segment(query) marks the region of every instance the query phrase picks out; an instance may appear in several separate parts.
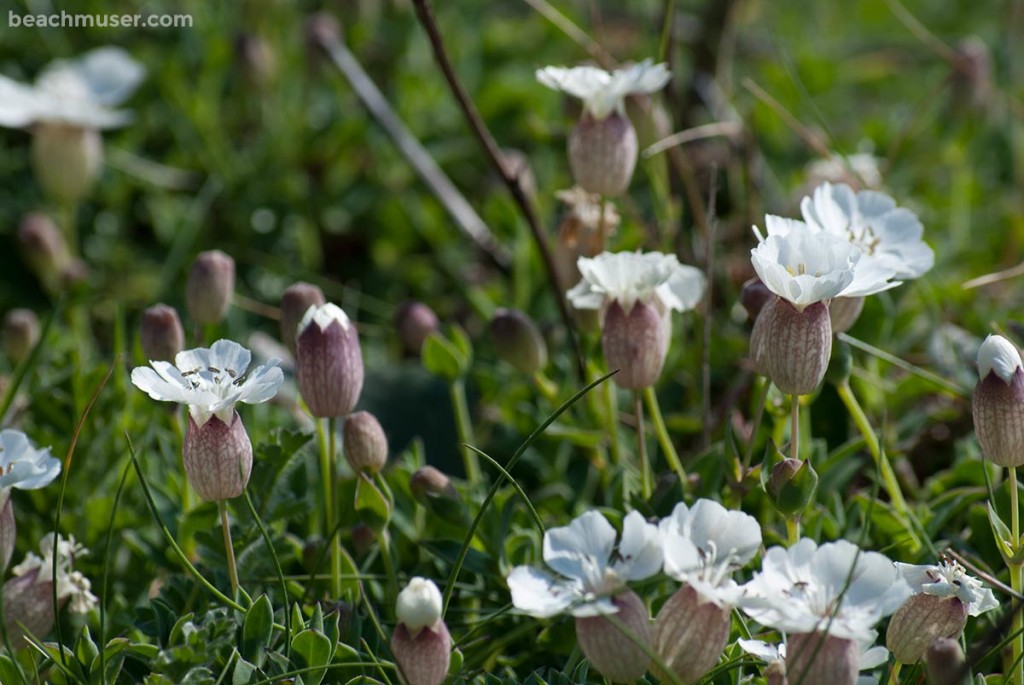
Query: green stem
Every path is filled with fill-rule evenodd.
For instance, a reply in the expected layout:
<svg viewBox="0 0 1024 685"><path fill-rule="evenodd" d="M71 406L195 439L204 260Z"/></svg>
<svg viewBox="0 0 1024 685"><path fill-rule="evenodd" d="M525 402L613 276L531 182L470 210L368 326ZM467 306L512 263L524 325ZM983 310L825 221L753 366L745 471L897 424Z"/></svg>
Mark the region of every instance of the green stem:
<svg viewBox="0 0 1024 685"><path fill-rule="evenodd" d="M760 389L758 393L758 400L755 411L754 419L751 425L751 431L750 438L747 444L744 456L743 473L746 473L750 466L758 432L762 423L764 411L771 385L771 381L765 377L758 376L758 381L760 385Z"/></svg>
<svg viewBox="0 0 1024 685"><path fill-rule="evenodd" d="M1022 654L1024 654L1024 622L1021 611L1014 612L1011 630L1012 642L1013 681L1015 685L1024 685L1024 664L1022 664ZM1020 524L1016 467L1010 466L1009 470L1010 500L1010 512L1012 547L1014 554L1018 553L1020 545ZM1010 564L1011 587L1019 596L1024 586L1024 567L1020 564Z"/></svg>
<svg viewBox="0 0 1024 685"><path fill-rule="evenodd" d="M323 524L323 535L327 535L334 525L332 477L330 450L326 430L327 420L316 420L319 451L323 501L325 516Z"/></svg>
<svg viewBox="0 0 1024 685"><path fill-rule="evenodd" d="M340 524L337 503L335 499L338 468L337 458L336 417L329 417L327 421L328 443L328 460L329 470L327 500L330 504L329 509L330 524L328 529L332 529ZM339 535L333 535L331 542L331 592L333 598L340 598L342 589L341 582L341 544Z"/></svg>
<svg viewBox="0 0 1024 685"><path fill-rule="evenodd" d="M642 483L642 496L644 500L649 500L652 494L652 478L651 469L646 447L646 438L644 426L643 406L641 392L637 389L634 393L634 408L636 423L636 428L637 446L639 455Z"/></svg>
<svg viewBox="0 0 1024 685"><path fill-rule="evenodd" d="M622 462L622 456L621 447L619 443L618 428L618 408L616 400L616 389L613 383L606 383L604 389L604 398L606 406L606 425L609 435L611 464L616 467L620 466Z"/></svg>
<svg viewBox="0 0 1024 685"><path fill-rule="evenodd" d="M901 663L897 661L893 665L890 671L889 685L898 685L899 681L898 677L902 667Z"/></svg>
<svg viewBox="0 0 1024 685"><path fill-rule="evenodd" d="M221 522L229 575L233 597L237 597L239 586L236 563L233 547L227 510L226 500L218 500L218 506Z"/></svg>
<svg viewBox="0 0 1024 685"><path fill-rule="evenodd" d="M791 396L791 458L798 461L800 457L800 413L799 396L795 394Z"/></svg>
<svg viewBox="0 0 1024 685"><path fill-rule="evenodd" d="M643 391L647 406L655 432L666 459L671 469L675 472L679 479L681 488L685 491L687 476L669 435L656 394L653 387L647 387Z"/></svg>
<svg viewBox="0 0 1024 685"><path fill-rule="evenodd" d="M886 456L881 449L878 439L870 424L869 420L853 393L848 382L847 380L836 385L838 394L849 412L856 426L863 437L870 453L880 471L883 485L896 511L905 516L908 512L908 507L895 474Z"/></svg>
<svg viewBox="0 0 1024 685"><path fill-rule="evenodd" d="M397 597L398 593L398 584L394 560L391 553L391 538L385 526L380 533L379 549L381 561L387 577L387 584L388 592L386 600L388 605L393 604Z"/></svg>
<svg viewBox="0 0 1024 685"><path fill-rule="evenodd" d="M790 547L796 544L800 538L800 524L799 515L792 515L785 518L787 533L787 543Z"/></svg>
<svg viewBox="0 0 1024 685"><path fill-rule="evenodd" d="M464 446L475 444L475 440L467 402L464 381L460 379L455 379L450 386L451 401L454 409L457 429L462 450L467 480L472 484L479 483L481 476L480 466L476 453Z"/></svg>

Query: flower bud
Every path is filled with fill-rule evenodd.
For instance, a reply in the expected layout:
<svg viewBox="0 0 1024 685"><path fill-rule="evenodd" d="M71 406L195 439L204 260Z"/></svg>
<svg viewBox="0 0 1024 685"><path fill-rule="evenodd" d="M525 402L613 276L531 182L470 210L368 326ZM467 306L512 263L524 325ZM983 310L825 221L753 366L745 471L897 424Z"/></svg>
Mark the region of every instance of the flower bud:
<svg viewBox="0 0 1024 685"><path fill-rule="evenodd" d="M103 141L100 133L95 129L50 123L40 123L34 128L31 153L34 172L45 193L53 199L64 204L73 204L86 196L96 181L103 162Z"/></svg>
<svg viewBox="0 0 1024 685"><path fill-rule="evenodd" d="M762 304L755 319L750 336L750 345L749 358L754 371L759 375L768 376L768 371L766 359L765 333L772 318L772 312L779 298L773 295Z"/></svg>
<svg viewBox="0 0 1024 685"><path fill-rule="evenodd" d="M577 641L582 652L596 670L613 683L630 683L638 679L646 672L651 659L633 639L647 645L651 644L649 613L642 600L631 590L611 598L612 603L620 610L614 616L618 625L614 624L602 615L575 618ZM632 638L623 632L623 628L632 634Z"/></svg>
<svg viewBox="0 0 1024 685"><path fill-rule="evenodd" d="M821 633L790 634L787 645L786 664L787 680L792 683L839 685L856 685L859 669L859 648L855 641Z"/></svg>
<svg viewBox="0 0 1024 685"><path fill-rule="evenodd" d="M311 306L322 306L326 301L322 291L319 287L305 282L297 282L286 289L282 294L280 306L281 311L280 324L280 330L281 340L293 354L295 350L295 342L298 326L305 314Z"/></svg>
<svg viewBox="0 0 1024 685"><path fill-rule="evenodd" d="M24 256L29 266L47 289L52 292L59 291L61 276L71 259L66 242L60 230L48 216L42 213L34 212L25 215L19 225L18 236Z"/></svg>
<svg viewBox="0 0 1024 685"><path fill-rule="evenodd" d="M235 261L220 249L200 253L194 261L186 283L186 303L189 316L198 324L214 324L220 322L225 316L231 303L235 284Z"/></svg>
<svg viewBox="0 0 1024 685"><path fill-rule="evenodd" d="M429 335L439 330L440 324L438 318L432 309L423 303L414 301L409 301L402 304L396 312L394 322L398 336L404 350L409 354L418 356L424 342Z"/></svg>
<svg viewBox="0 0 1024 685"><path fill-rule="evenodd" d="M768 489L773 498L777 511L786 516L792 516L803 512L813 499L818 483L818 475L809 462L805 462L797 459L786 458L776 464L772 469L768 484Z"/></svg>
<svg viewBox="0 0 1024 685"><path fill-rule="evenodd" d="M160 303L146 309L143 313L140 325L140 342L145 358L151 361L160 361L173 362L177 354L184 349L184 332L178 313L173 307Z"/></svg>
<svg viewBox="0 0 1024 685"><path fill-rule="evenodd" d="M941 597L925 593L921 593L912 596L891 618L886 635L886 645L897 661L904 664L914 664L923 658L930 645L938 638L958 638L966 624L968 613L967 607L958 597Z"/></svg>
<svg viewBox="0 0 1024 685"><path fill-rule="evenodd" d="M299 389L312 415L316 417L340 417L350 413L357 403L364 382L364 370L358 332L343 310L331 302L318 307L312 306L308 309L298 327L296 342L296 378Z"/></svg>
<svg viewBox="0 0 1024 685"><path fill-rule="evenodd" d="M2 342L4 353L13 364L17 364L28 357L40 338L40 325L37 315L29 309L18 308L10 310L4 317L2 332Z"/></svg>
<svg viewBox="0 0 1024 685"><path fill-rule="evenodd" d="M544 368L547 363L547 347L543 337L535 322L526 314L518 310L501 308L496 311L489 327L492 341L498 356L526 375L532 375Z"/></svg>
<svg viewBox="0 0 1024 685"><path fill-rule="evenodd" d="M621 369L613 378L617 386L628 389L640 389L652 386L660 376L668 349L670 330L667 312L660 311L656 305L637 301L628 313L618 302L614 301L608 307L605 313L602 332L602 345L608 370Z"/></svg>
<svg viewBox="0 0 1024 685"><path fill-rule="evenodd" d="M928 648L925 657L929 685L963 685L967 681L962 674L964 673L965 658L958 641L952 638L936 638Z"/></svg>
<svg viewBox="0 0 1024 685"><path fill-rule="evenodd" d="M271 84L276 73L277 61L273 50L270 44L260 36L252 34L242 34L237 37L235 44L235 57L241 72L247 81L256 88L263 88Z"/></svg>
<svg viewBox="0 0 1024 685"><path fill-rule="evenodd" d="M13 510L13 503L10 496L10 488L0 488L0 577L5 573L13 555L16 538L16 523Z"/></svg>
<svg viewBox="0 0 1024 685"><path fill-rule="evenodd" d="M760 354L768 375L782 392L793 395L804 395L812 393L822 381L831 355L832 334L827 305L820 302L813 303L801 311L784 299L776 298L770 308L766 307L759 318L766 317L759 338Z"/></svg>
<svg viewBox="0 0 1024 685"><path fill-rule="evenodd" d="M694 683L713 668L723 653L729 636L731 621L729 607L720 607L704 598L694 588L684 584L660 609L654 625L654 648L663 661L683 683ZM659 669L655 667L655 673L662 682L669 682L669 678L663 674L658 674Z"/></svg>
<svg viewBox="0 0 1024 685"><path fill-rule="evenodd" d="M442 607L442 597L440 591L432 581L415 576L399 594L396 604L396 614L398 621L392 636L391 647L402 681L408 685L440 685L446 678L450 664L451 640L447 627L441 617Z"/></svg>
<svg viewBox="0 0 1024 685"><path fill-rule="evenodd" d="M615 112L602 119L597 119L585 111L581 118L569 135L568 152L570 167L576 183L588 192L609 196L617 196L628 188L637 161L638 145L636 133L630 120L623 113Z"/></svg>
<svg viewBox="0 0 1024 685"><path fill-rule="evenodd" d="M359 523L352 527L351 531L353 551L357 557L363 557L367 555L377 541L377 533L375 529L362 523Z"/></svg>
<svg viewBox="0 0 1024 685"><path fill-rule="evenodd" d="M975 430L985 458L1000 466L1024 466L1024 371L1019 353L1015 346L1003 337L990 335L982 344L978 356L978 363L980 380L976 386L973 398L973 417Z"/></svg>
<svg viewBox="0 0 1024 685"><path fill-rule="evenodd" d="M3 587L3 621L8 637L14 647L20 647L22 638L28 635L41 639L53 628L55 617L52 598L53 588L53 581L39 579L41 569L35 569L24 575L16 576L8 580Z"/></svg>
<svg viewBox="0 0 1024 685"><path fill-rule="evenodd" d="M443 497L451 499L458 499L458 494L449 477L437 468L427 465L415 471L412 476L410 485L413 496L421 503L430 497Z"/></svg>
<svg viewBox="0 0 1024 685"><path fill-rule="evenodd" d="M993 88L991 51L985 42L976 37L969 37L958 44L955 49L955 58L953 62L952 87L952 106L954 110L970 110L984 112L992 103Z"/></svg>
<svg viewBox="0 0 1024 685"><path fill-rule="evenodd" d="M252 445L239 415L235 411L229 425L214 415L199 427L190 415L183 450L183 462L188 480L198 495L205 501L218 501L235 498L242 494L248 482L251 470L253 453Z"/></svg>
<svg viewBox="0 0 1024 685"><path fill-rule="evenodd" d="M864 297L837 297L832 299L829 305L829 313L832 330L834 334L842 333L848 331L856 322L863 310L865 299Z"/></svg>
<svg viewBox="0 0 1024 685"><path fill-rule="evenodd" d="M761 311L768 302L776 296L771 291L759 278L755 277L746 281L742 286L739 299L741 304L746 311L750 321L756 322Z"/></svg>
<svg viewBox="0 0 1024 685"><path fill-rule="evenodd" d="M386 435L380 424L373 414L365 411L359 411L348 416L345 421L343 435L344 457L355 472L367 471L371 473L377 473L386 465L388 454L388 443Z"/></svg>

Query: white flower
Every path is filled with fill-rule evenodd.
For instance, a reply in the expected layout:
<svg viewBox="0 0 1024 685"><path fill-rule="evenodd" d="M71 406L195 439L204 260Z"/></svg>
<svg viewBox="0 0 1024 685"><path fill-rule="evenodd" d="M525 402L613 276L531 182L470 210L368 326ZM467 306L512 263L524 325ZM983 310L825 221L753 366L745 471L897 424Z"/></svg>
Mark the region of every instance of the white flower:
<svg viewBox="0 0 1024 685"><path fill-rule="evenodd" d="M744 652L756 658L769 664L776 664L783 667L786 656L786 643L776 645L759 640L740 638L737 643ZM869 671L887 663L889 656L889 651L883 646L874 646L869 642L859 643L860 653L858 664L860 671ZM875 685L879 680L875 677L861 675L857 681L857 685Z"/></svg>
<svg viewBox="0 0 1024 685"><path fill-rule="evenodd" d="M623 102L625 97L634 93L650 93L658 91L667 84L671 75L665 63L653 64L652 60L648 59L640 63L610 72L591 66L582 66L570 68L549 66L535 71L538 81L549 88L561 91L583 100L586 111L596 119L603 119L613 112L623 113Z"/></svg>
<svg viewBox="0 0 1024 685"><path fill-rule="evenodd" d="M144 68L121 49L108 46L93 50L74 60L59 60L49 64L38 77L34 86L29 86L0 75L0 125L11 127L25 127L41 123L61 124L80 128L103 129L119 127L131 122L131 114L127 111L111 109L130 96L144 76Z"/></svg>
<svg viewBox="0 0 1024 685"><path fill-rule="evenodd" d="M1006 384L1011 382L1017 370L1023 367L1021 356L1015 345L1002 336L989 334L983 342L978 352L977 363L980 377L983 381L993 370Z"/></svg>
<svg viewBox="0 0 1024 685"><path fill-rule="evenodd" d="M72 570L74 559L88 554L88 550L76 542L74 537L70 536L66 539L59 535L57 547L56 584L58 602L69 601L69 610L76 613L86 613L98 604L98 598L91 593L91 582L80 572ZM54 581L53 568L54 555L53 546L54 537L52 533L47 535L41 540L40 547L41 556L29 552L21 563L12 568L12 573L16 578L36 573L34 583Z"/></svg>
<svg viewBox="0 0 1024 685"><path fill-rule="evenodd" d="M677 504L670 516L663 519L659 524L666 575L691 586L705 598L719 606L733 605L737 597L737 586L728 575L751 560L761 546L762 534L760 526L753 517L740 511L730 511L714 500L700 499L690 508L684 503Z"/></svg>
<svg viewBox="0 0 1024 685"><path fill-rule="evenodd" d="M705 288L704 275L696 267L680 264L674 255L657 252L605 252L593 258L580 257L577 264L583 279L566 294L576 309L603 309L614 300L628 313L637 301L647 304L655 303L663 311L673 310L682 311L693 309L703 296Z"/></svg>
<svg viewBox="0 0 1024 685"><path fill-rule="evenodd" d="M861 269L874 261L882 270L891 270L897 279L914 279L927 272L934 265L934 253L922 239L924 227L912 211L897 206L892 198L880 192L870 190L855 192L849 185L825 183L815 189L812 197L805 197L801 204L801 211L805 221L813 228L844 237L862 251Z"/></svg>
<svg viewBox="0 0 1024 685"><path fill-rule="evenodd" d="M439 589L433 581L420 577L414 577L398 595L396 603L396 615L399 621L405 625L409 631L413 633L425 627L433 627L441 619L443 599Z"/></svg>
<svg viewBox="0 0 1024 685"><path fill-rule="evenodd" d="M296 335L300 335L310 324L315 324L321 331L325 331L332 323L337 322L346 332L351 326L351 321L345 312L335 304L329 302L318 306L312 304L306 311L297 327Z"/></svg>
<svg viewBox="0 0 1024 685"><path fill-rule="evenodd" d="M802 634L825 632L833 636L858 642L872 641L876 638L875 624L882 618L895 612L911 594L910 588L897 572L891 561L881 553L862 551L854 544L843 540L818 546L814 540L803 538L791 548L773 547L765 555L760 573L742 588L744 592L741 609L760 624L791 633Z"/></svg>
<svg viewBox="0 0 1024 685"><path fill-rule="evenodd" d="M557 577L530 567L520 566L513 569L507 580L515 607L538 618L547 618L566 611L577 617L583 617L617 613L618 609L611 600L613 594L626 589L626 582L644 579L658 572L662 564L662 555L657 527L646 522L636 510L625 517L621 539L616 550L616 531L602 514L590 511L573 520L569 526L550 529L544 534L543 557L548 566L562 577Z"/></svg>
<svg viewBox="0 0 1024 685"><path fill-rule="evenodd" d="M983 586L981 581L967 574L964 568L954 561L943 560L939 565L914 565L895 562L898 573L910 586L914 594L927 594L942 598L956 597L965 605L969 616L976 616L1000 606L991 590Z"/></svg>
<svg viewBox="0 0 1024 685"><path fill-rule="evenodd" d="M50 456L50 448L38 449L34 448L25 434L17 430L5 429L0 432L0 489L14 487L25 490L41 488L52 482L61 471L61 460Z"/></svg>
<svg viewBox="0 0 1024 685"><path fill-rule="evenodd" d="M251 360L250 351L230 340L219 340L210 347L183 351L176 355L175 364L159 361L150 361L152 367L136 367L131 374L132 383L155 399L189 405L189 411L197 427L201 427L214 415L230 426L236 404L240 402L255 404L267 401L275 395L284 377L276 358L245 375Z"/></svg>

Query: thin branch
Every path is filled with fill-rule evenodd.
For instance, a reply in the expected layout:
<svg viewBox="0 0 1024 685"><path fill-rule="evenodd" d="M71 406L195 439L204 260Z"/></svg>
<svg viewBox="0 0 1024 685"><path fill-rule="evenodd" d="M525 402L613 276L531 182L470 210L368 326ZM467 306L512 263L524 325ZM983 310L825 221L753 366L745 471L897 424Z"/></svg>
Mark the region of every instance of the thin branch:
<svg viewBox="0 0 1024 685"><path fill-rule="evenodd" d="M518 174L513 173L512 166L506 162L500 148L480 116L457 76L449 60L436 22L426 0L413 0L417 16L428 36L437 62L470 127L487 154L495 170L499 173L513 198L528 223L546 268L549 283L574 350L579 378L584 383L586 377L584 360L564 295L559 284L557 268L545 234L539 222L534 207L522 188Z"/></svg>
<svg viewBox="0 0 1024 685"><path fill-rule="evenodd" d="M702 353L702 368L703 446L705 450L710 446L714 421L711 405L711 357L713 318L712 300L713 296L715 229L717 221L716 202L718 191L718 170L716 165L712 163L710 185L708 194L706 226L707 225L705 270L706 290L704 296L707 306L703 320Z"/></svg>
<svg viewBox="0 0 1024 685"><path fill-rule="evenodd" d="M743 132L743 124L735 121L722 121L701 125L674 133L654 143L642 151L643 158L649 158L676 146L695 141L709 138L722 136L732 139L738 138Z"/></svg>

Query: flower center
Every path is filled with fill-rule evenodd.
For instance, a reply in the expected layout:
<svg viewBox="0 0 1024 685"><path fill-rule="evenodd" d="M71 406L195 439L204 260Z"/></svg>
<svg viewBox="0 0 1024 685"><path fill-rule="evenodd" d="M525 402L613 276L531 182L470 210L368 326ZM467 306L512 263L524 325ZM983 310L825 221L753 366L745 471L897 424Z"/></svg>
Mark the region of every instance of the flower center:
<svg viewBox="0 0 1024 685"><path fill-rule="evenodd" d="M875 235L873 228L870 224L863 224L857 221L852 221L847 229L847 233L849 241L861 248L862 252L868 255L873 255L876 249L881 242L881 238Z"/></svg>
<svg viewBox="0 0 1024 685"><path fill-rule="evenodd" d="M205 368L198 368L182 372L182 376L190 383L192 389L204 389L213 391L223 398L229 394L233 386L241 385L244 381L244 376L234 369L230 368L221 369L213 366Z"/></svg>

